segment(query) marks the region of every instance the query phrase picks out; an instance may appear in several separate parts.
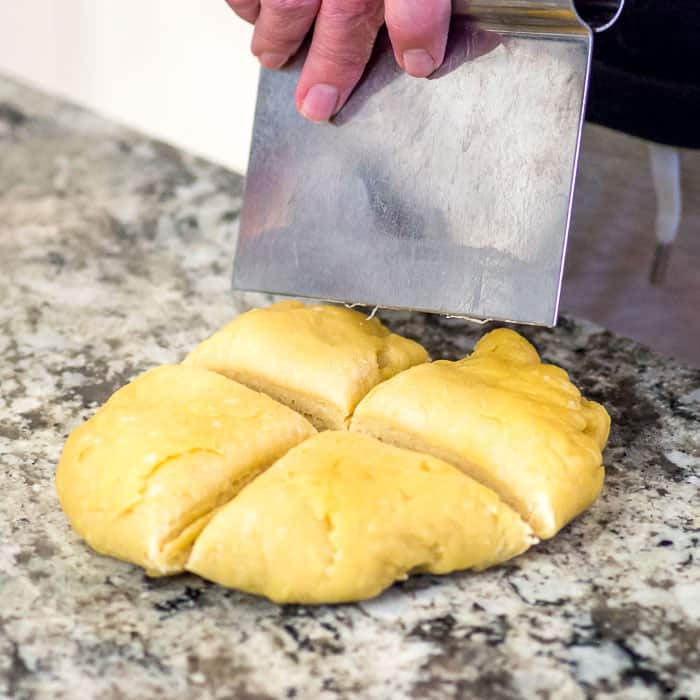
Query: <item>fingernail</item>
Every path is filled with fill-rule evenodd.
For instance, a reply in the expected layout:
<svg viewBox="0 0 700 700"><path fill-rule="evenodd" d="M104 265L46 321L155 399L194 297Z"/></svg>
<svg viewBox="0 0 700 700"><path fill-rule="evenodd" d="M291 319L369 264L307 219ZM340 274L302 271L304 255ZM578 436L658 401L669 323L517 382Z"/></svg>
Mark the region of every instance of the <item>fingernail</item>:
<svg viewBox="0 0 700 700"><path fill-rule="evenodd" d="M404 69L411 75L415 77L426 77L435 71L436 67L434 60L427 51L420 49L414 49L403 52Z"/></svg>
<svg viewBox="0 0 700 700"><path fill-rule="evenodd" d="M288 58L288 56L284 54L266 52L259 55L259 61L266 69L274 69L279 68L285 64Z"/></svg>
<svg viewBox="0 0 700 700"><path fill-rule="evenodd" d="M328 120L335 112L339 97L339 92L335 86L324 84L315 84L308 92L301 106L301 112L304 117L312 121L319 122Z"/></svg>

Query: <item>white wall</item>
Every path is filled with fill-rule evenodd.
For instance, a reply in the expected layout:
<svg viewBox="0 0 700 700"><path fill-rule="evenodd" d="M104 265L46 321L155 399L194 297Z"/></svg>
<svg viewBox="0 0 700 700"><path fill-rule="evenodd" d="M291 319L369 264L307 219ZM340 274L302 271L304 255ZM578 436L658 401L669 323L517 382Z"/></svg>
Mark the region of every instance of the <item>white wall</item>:
<svg viewBox="0 0 700 700"><path fill-rule="evenodd" d="M250 28L234 16L223 0L1 0L0 5L0 70L82 103L106 115L243 172L247 161L258 71L257 63L249 54Z"/></svg>

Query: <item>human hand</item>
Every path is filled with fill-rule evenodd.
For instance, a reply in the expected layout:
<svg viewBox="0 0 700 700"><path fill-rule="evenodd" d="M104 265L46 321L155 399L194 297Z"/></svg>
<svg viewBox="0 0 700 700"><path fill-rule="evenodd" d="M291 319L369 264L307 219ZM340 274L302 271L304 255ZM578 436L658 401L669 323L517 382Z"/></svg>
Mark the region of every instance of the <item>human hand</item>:
<svg viewBox="0 0 700 700"><path fill-rule="evenodd" d="M254 25L252 51L264 67L271 69L280 68L296 53L310 29L314 27L312 40L295 95L297 109L307 119L318 122L326 121L342 108L361 77L371 53L379 29L385 21L397 61L406 72L416 77L427 77L443 63L451 13L451 0L225 0L239 16Z"/></svg>

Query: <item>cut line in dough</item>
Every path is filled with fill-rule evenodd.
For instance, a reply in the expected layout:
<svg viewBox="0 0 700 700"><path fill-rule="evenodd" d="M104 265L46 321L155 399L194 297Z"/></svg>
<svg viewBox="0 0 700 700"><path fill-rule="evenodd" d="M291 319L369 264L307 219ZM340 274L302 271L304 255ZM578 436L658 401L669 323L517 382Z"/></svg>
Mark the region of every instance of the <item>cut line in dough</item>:
<svg viewBox="0 0 700 700"><path fill-rule="evenodd" d="M427 453L449 462L496 492L531 524L538 537L549 538L593 503L601 491L604 475L601 453L608 436L610 421L603 407L582 397L563 369L542 363L534 348L523 337L508 329L498 329L484 336L470 356L458 362L440 361L412 368L374 388L357 407L350 428L401 447Z"/></svg>
<svg viewBox="0 0 700 700"><path fill-rule="evenodd" d="M60 503L74 528L96 551L140 564L153 576L181 572L192 544L213 513L289 449L316 432L302 416L267 397L222 376L202 369L175 365L152 369L115 393L91 419L70 434L57 469L56 485Z"/></svg>
<svg viewBox="0 0 700 700"><path fill-rule="evenodd" d="M426 350L416 342L392 333L378 320L340 306L317 305L309 306L293 300L245 313L203 342L185 358L184 364L201 367L220 373L269 396L303 414L319 429L346 429L354 408L372 387L406 369L429 360Z"/></svg>
<svg viewBox="0 0 700 700"><path fill-rule="evenodd" d="M461 569L482 570L520 554L537 541L528 525L492 491L474 481L453 466L429 456L387 445L372 438L355 433L326 431L298 445L239 493L237 497L217 512L196 541L186 569L221 584L265 596L276 602L313 603L346 602L374 597L391 584L417 572L442 574Z"/></svg>

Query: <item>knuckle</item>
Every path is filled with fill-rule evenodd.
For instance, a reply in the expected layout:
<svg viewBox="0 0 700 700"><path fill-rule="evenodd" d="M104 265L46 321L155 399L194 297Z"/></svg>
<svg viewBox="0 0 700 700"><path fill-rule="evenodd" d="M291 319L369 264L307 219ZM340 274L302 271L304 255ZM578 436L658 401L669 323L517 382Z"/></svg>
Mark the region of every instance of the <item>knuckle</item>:
<svg viewBox="0 0 700 700"><path fill-rule="evenodd" d="M269 50L272 46L277 50L290 50L295 46L303 39L304 33L295 30L295 27L290 25L271 22L259 23L255 27L252 45L254 54L259 51Z"/></svg>
<svg viewBox="0 0 700 700"><path fill-rule="evenodd" d="M318 10L319 0L263 0L260 20L257 22L253 42L253 53L257 55L261 52L273 48L277 51L293 52L302 40Z"/></svg>
<svg viewBox="0 0 700 700"><path fill-rule="evenodd" d="M436 30L449 22L451 3L446 0L440 0L440 2L412 3L399 3L387 2L385 11L387 24L393 28L409 34L420 34Z"/></svg>
<svg viewBox="0 0 700 700"><path fill-rule="evenodd" d="M315 42L314 51L317 58L325 63L334 65L342 69L364 67L372 47L373 42L369 41L360 43L332 41L329 37Z"/></svg>
<svg viewBox="0 0 700 700"><path fill-rule="evenodd" d="M377 32L383 21L383 0L324 0L321 12L321 20L314 35L313 47L314 58L327 65L334 66L336 70L354 75L366 65L376 38Z"/></svg>
<svg viewBox="0 0 700 700"><path fill-rule="evenodd" d="M263 0L263 6L278 15L282 15L286 18L305 17L316 12L319 5L319 0Z"/></svg>
<svg viewBox="0 0 700 700"><path fill-rule="evenodd" d="M282 54L289 54L293 53L298 42L290 38L281 36L274 33L265 33L256 31L251 47L252 55L259 56L264 53L270 52Z"/></svg>
<svg viewBox="0 0 700 700"><path fill-rule="evenodd" d="M331 4L333 9L340 15L348 17L363 17L375 14L382 5L375 0L338 0Z"/></svg>
<svg viewBox="0 0 700 700"><path fill-rule="evenodd" d="M259 56L264 53L269 52L284 54L290 54L294 52L298 44L298 40L281 36L274 33L266 33L262 32L256 34L251 47L252 55Z"/></svg>
<svg viewBox="0 0 700 700"><path fill-rule="evenodd" d="M359 36L372 34L372 39L383 22L384 16L383 3L375 0L334 0L325 4L323 10L325 17L324 25L329 27L330 31L354 39Z"/></svg>

